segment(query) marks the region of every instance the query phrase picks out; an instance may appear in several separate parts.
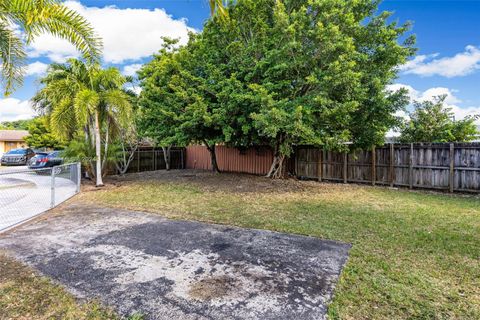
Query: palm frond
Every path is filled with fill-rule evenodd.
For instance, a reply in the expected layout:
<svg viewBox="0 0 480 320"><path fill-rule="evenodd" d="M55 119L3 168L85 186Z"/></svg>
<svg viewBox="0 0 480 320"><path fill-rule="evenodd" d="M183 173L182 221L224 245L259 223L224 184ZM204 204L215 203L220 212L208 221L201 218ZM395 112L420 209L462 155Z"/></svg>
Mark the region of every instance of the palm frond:
<svg viewBox="0 0 480 320"><path fill-rule="evenodd" d="M50 126L54 134L64 139L67 139L72 136L77 129L75 116L74 111L72 107L72 101L69 99L64 99L55 105L50 115Z"/></svg>
<svg viewBox="0 0 480 320"><path fill-rule="evenodd" d="M107 110L106 111L111 117L115 119L118 126L121 127L127 127L131 118L132 111L132 107L129 96L123 91L118 89L112 89L114 90L109 90L103 93L103 99Z"/></svg>
<svg viewBox="0 0 480 320"><path fill-rule="evenodd" d="M100 100L98 93L92 90L88 89L84 89L76 94L74 101L74 107L77 123L81 126L88 124L89 119L93 113L97 110Z"/></svg>
<svg viewBox="0 0 480 320"><path fill-rule="evenodd" d="M7 23L0 21L0 57L2 65L1 66L1 82L5 95L9 95L12 91L23 83L23 77L26 59L26 55L23 42L21 40L14 32Z"/></svg>
<svg viewBox="0 0 480 320"><path fill-rule="evenodd" d="M87 60L94 61L100 59L102 44L101 39L95 34L94 30L88 21L75 11L70 9L57 0L12 0L6 1L7 7L6 9L12 21L18 24L25 30L28 43L36 36L42 33L49 33L53 35L67 40L77 48Z"/></svg>
<svg viewBox="0 0 480 320"><path fill-rule="evenodd" d="M217 13L221 16L226 16L227 13L225 3L224 5L224 0L209 0L210 9L212 17L215 13Z"/></svg>
<svg viewBox="0 0 480 320"><path fill-rule="evenodd" d="M120 72L117 68L112 67L110 68L98 70L93 77L93 83L94 87L103 90L108 90L120 88L126 83L126 79Z"/></svg>
<svg viewBox="0 0 480 320"><path fill-rule="evenodd" d="M102 45L101 39L95 33L88 21L75 11L68 8L59 0L0 0L0 57L2 64L2 79L6 95L22 83L25 60L24 40L13 31L12 26L18 26L25 35L26 43L30 43L35 37L42 33L48 33L67 40L76 47L87 61L94 62L100 60Z"/></svg>

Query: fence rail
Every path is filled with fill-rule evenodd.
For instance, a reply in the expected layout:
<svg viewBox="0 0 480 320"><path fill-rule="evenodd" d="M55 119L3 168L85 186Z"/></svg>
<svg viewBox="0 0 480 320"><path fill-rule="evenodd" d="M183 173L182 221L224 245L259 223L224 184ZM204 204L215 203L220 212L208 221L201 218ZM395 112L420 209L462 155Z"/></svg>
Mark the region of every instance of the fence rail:
<svg viewBox="0 0 480 320"><path fill-rule="evenodd" d="M297 148L295 158L295 172L299 178L348 183L365 183L414 188L436 189L454 192L480 192L480 144L450 144L392 144L366 151L357 151L349 154L323 150L315 148L302 146Z"/></svg>

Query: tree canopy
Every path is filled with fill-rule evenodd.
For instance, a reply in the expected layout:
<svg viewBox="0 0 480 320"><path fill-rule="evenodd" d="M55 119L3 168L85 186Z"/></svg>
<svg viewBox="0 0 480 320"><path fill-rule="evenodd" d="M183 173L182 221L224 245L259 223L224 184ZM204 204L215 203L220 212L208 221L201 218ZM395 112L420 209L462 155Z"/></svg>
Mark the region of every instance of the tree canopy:
<svg viewBox="0 0 480 320"><path fill-rule="evenodd" d="M142 135L154 139L159 146L180 145L187 145L191 143L204 143L210 151L215 148L215 144L224 141L216 100L216 95L205 74L207 67L195 47L198 43L193 35L189 45L183 48L175 48L177 41L166 39L164 47L154 59L140 70L139 75L143 89L139 101L141 115L140 128ZM217 172L216 160L213 156L212 161Z"/></svg>
<svg viewBox="0 0 480 320"><path fill-rule="evenodd" d="M28 130L29 125L32 123L33 119L29 119L27 120L21 120L9 121L5 121L0 123L0 129L7 130Z"/></svg>
<svg viewBox="0 0 480 320"><path fill-rule="evenodd" d="M207 22L202 33L192 36L188 45L177 50L162 50L142 72L142 111L150 120L149 133L153 135L160 132L163 139L169 136L182 137L182 142L221 142L229 146L244 147L268 143L276 152L270 176L281 176L284 159L292 152L294 145L309 144L334 149L345 149L347 141L355 147L370 147L384 142L384 135L398 121L394 114L408 103L403 91L392 93L385 89L396 77L398 66L414 53L412 36L400 41L410 26L387 21L391 14L387 12L376 14L379 3L368 0L359 0L348 2L328 0L242 0L226 7L228 19L214 17ZM155 123L165 123L174 119L175 129L155 128Z"/></svg>
<svg viewBox="0 0 480 320"><path fill-rule="evenodd" d="M25 138L25 142L31 147L36 148L63 149L64 143L55 135L51 132L49 124L48 117L43 116L35 118L29 123L28 127L29 135Z"/></svg>
<svg viewBox="0 0 480 320"><path fill-rule="evenodd" d="M405 143L412 143L425 142L429 143L462 142L466 142L474 140L479 133L475 122L479 116L470 116L460 120L456 120L450 107L445 106L445 102L446 96L439 96L432 101L414 102L414 110L409 113L409 120L405 122L401 128L401 134L399 141Z"/></svg>

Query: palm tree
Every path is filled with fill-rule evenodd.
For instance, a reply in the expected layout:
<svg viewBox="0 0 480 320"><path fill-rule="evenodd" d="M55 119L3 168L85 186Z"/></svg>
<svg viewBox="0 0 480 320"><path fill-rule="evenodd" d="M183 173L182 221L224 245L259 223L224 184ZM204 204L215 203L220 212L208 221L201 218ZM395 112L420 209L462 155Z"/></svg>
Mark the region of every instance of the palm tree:
<svg viewBox="0 0 480 320"><path fill-rule="evenodd" d="M4 87L3 92L8 96L16 87L22 83L26 58L25 46L41 33L48 33L67 40L73 44L82 53L83 57L89 61L96 61L101 56L101 41L95 34L93 29L84 17L64 6L60 0L0 0L0 61L2 65L1 70L1 81Z"/></svg>
<svg viewBox="0 0 480 320"><path fill-rule="evenodd" d="M83 132L86 142L95 147L96 161L95 175L97 187L103 185L102 176L102 168L105 163L101 161L102 153L102 141L104 145L104 156L108 155L108 147L112 136L122 128L128 126L132 108L129 95L125 91L123 87L127 80L116 68L103 69L97 64L89 64L77 59L71 59L65 64L52 64L49 68L47 75L40 80L44 86L37 93L33 100L37 109L50 116L52 131L70 141L79 132Z"/></svg>

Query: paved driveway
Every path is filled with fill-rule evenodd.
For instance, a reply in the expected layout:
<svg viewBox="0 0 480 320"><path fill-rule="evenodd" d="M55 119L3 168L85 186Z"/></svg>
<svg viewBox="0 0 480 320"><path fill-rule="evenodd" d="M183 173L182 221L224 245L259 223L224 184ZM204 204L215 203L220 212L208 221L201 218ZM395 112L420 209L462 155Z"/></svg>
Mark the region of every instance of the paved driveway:
<svg viewBox="0 0 480 320"><path fill-rule="evenodd" d="M50 209L51 207L51 190L52 182L50 174L50 169L43 171L39 171L43 174L38 174L24 166L22 167L1 167L0 172L0 231L4 230L17 224L32 218ZM76 184L70 180L68 176L61 174L55 177L55 203L58 204L73 196L76 192Z"/></svg>
<svg viewBox="0 0 480 320"><path fill-rule="evenodd" d="M168 220L155 215L136 212L75 205L63 209L61 214L22 227L0 237L0 249L5 249L16 257L62 283L78 297L99 298L105 303L114 307L121 315L129 315L138 312L152 319L323 319L335 285L350 248L347 244L307 237L193 222Z"/></svg>

